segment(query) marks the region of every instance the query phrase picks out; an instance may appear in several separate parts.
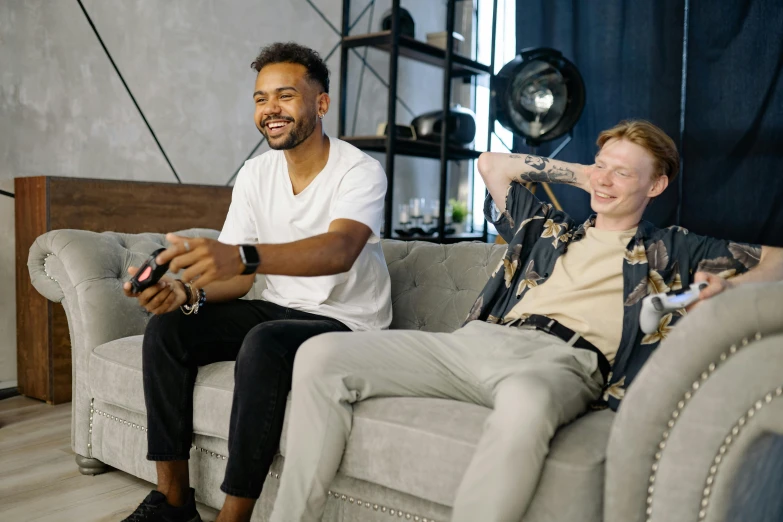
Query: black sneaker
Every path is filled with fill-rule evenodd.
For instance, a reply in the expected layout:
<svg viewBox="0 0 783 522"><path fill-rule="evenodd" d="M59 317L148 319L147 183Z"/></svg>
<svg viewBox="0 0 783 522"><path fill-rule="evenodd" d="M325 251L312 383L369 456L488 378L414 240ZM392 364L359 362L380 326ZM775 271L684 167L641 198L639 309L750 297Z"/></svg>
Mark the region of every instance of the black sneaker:
<svg viewBox="0 0 783 522"><path fill-rule="evenodd" d="M180 507L176 507L169 505L166 501L166 497L160 492L155 490L151 491L144 500L129 517L123 520L123 522L202 522L195 506L194 488L190 488L190 492L186 504Z"/></svg>

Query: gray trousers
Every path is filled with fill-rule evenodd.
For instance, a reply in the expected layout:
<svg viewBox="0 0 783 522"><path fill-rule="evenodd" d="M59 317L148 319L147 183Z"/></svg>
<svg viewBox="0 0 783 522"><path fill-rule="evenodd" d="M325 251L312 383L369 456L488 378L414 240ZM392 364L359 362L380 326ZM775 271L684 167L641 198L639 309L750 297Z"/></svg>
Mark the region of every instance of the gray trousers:
<svg viewBox="0 0 783 522"><path fill-rule="evenodd" d="M594 352L573 348L550 334L474 321L451 334L414 331L395 331L323 334L307 341L299 348L293 373L292 406L287 434L287 452L272 518L272 522L319 521L326 503L326 493L337 472L352 426L352 404L364 398L397 396L447 398L492 408L479 443L454 498L452 520L461 522L490 521L516 522L521 519L533 495L556 428L576 418L600 393L603 382Z"/></svg>

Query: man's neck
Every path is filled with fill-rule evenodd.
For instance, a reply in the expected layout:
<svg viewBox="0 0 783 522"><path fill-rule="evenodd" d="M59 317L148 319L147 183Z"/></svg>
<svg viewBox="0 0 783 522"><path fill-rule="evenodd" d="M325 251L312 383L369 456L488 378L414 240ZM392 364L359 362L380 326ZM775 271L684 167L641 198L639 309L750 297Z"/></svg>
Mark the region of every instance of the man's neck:
<svg viewBox="0 0 783 522"><path fill-rule="evenodd" d="M638 226L641 220L641 215L627 216L621 217L619 218L607 216L599 213L596 217L595 228L600 230L617 231L623 231L632 229Z"/></svg>
<svg viewBox="0 0 783 522"><path fill-rule="evenodd" d="M319 124L311 135L303 142L294 148L284 151L286 159L289 175L297 193L305 188L297 191L295 187L303 185L305 186L321 172L325 166L329 157L330 143L328 136L323 134L322 128Z"/></svg>

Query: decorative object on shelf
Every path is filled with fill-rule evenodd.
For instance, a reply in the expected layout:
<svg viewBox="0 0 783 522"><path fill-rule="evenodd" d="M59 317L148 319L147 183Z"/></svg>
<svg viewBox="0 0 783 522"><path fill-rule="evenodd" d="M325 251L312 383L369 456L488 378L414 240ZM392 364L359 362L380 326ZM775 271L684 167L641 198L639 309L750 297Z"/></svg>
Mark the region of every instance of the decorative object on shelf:
<svg viewBox="0 0 783 522"><path fill-rule="evenodd" d="M399 207L399 223L403 229L406 229L411 223L410 215L409 210L409 206L406 204L400 204Z"/></svg>
<svg viewBox="0 0 783 522"><path fill-rule="evenodd" d="M471 110L456 104L449 109L449 119L448 123L449 135L449 142L459 145L468 145L475 139L476 131L476 127L475 114ZM441 130L443 126L443 110L438 110L423 114L415 118L411 123L414 128L419 139L423 140L439 142L441 138Z"/></svg>
<svg viewBox="0 0 783 522"><path fill-rule="evenodd" d="M467 202L462 200L451 199L449 203L450 203L451 207L451 221L454 223L463 223L467 215L468 211Z"/></svg>
<svg viewBox="0 0 783 522"><path fill-rule="evenodd" d="M422 219L426 200L423 198L417 198L411 198L409 202L410 214L411 219L418 223L418 220Z"/></svg>
<svg viewBox="0 0 783 522"><path fill-rule="evenodd" d="M407 125L395 124L394 127L396 134L398 138L413 140L417 139L415 128L411 125ZM380 123L377 128L376 134L379 136L387 136L388 123Z"/></svg>
<svg viewBox="0 0 783 522"><path fill-rule="evenodd" d="M400 228L393 231L400 237L408 238L415 237L434 237L437 233L437 224L439 213L439 200L427 200L424 198L417 197L409 199L409 203L399 205L399 222ZM454 229L447 229L446 234L454 234ZM463 206L467 209L467 204L463 202Z"/></svg>
<svg viewBox="0 0 783 522"><path fill-rule="evenodd" d="M427 43L431 45L445 50L447 46L447 32L443 31L444 32L439 32L427 33L426 37L427 39ZM465 39L462 35L456 32L453 32L453 51L456 53L461 53L463 44Z"/></svg>
<svg viewBox="0 0 783 522"><path fill-rule="evenodd" d="M454 229L454 233L460 234L464 233L466 224L465 221L468 214L468 209L467 202L462 200L458 200L451 198L448 207L450 211L447 215L451 218L447 220L447 224L450 223Z"/></svg>
<svg viewBox="0 0 783 522"><path fill-rule="evenodd" d="M400 8L399 16L400 30L400 35L407 36L411 38L415 38L415 23L409 11L403 8ZM392 9L388 9L383 15L381 23L381 30L388 31L392 29Z"/></svg>
<svg viewBox="0 0 783 522"><path fill-rule="evenodd" d="M491 80L491 105L489 128L493 129L495 120L525 141L529 148L529 153L534 154L541 143L567 135L565 139L548 157L555 158L572 139L572 129L579 119L585 105L585 85L578 68L558 51L550 48L524 49L497 74ZM563 209L547 183L540 183L556 209Z"/></svg>
<svg viewBox="0 0 783 522"><path fill-rule="evenodd" d="M536 48L523 51L503 67L499 73L492 79L491 96L494 106L495 117L507 129L523 138L527 144L534 147L543 142L552 140L569 133L580 117L585 103L585 88L583 80L577 68L558 51L548 48Z"/></svg>

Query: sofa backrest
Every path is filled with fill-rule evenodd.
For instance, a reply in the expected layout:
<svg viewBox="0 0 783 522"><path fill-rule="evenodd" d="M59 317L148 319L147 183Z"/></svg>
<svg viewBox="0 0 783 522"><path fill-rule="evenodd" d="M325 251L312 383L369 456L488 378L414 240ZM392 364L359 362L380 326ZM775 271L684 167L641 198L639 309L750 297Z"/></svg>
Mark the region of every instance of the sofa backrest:
<svg viewBox="0 0 783 522"><path fill-rule="evenodd" d="M400 329L414 329L437 332L448 332L460 327L479 293L500 261L505 251L504 246L475 242L444 245L421 242L409 242L383 239L382 246L390 274L392 286L393 318L391 328Z"/></svg>
<svg viewBox="0 0 783 522"><path fill-rule="evenodd" d="M474 242L445 245L416 241L382 240L382 247L390 274L392 289L393 316L391 329L414 329L437 332L451 332L462 324L479 293L500 261L505 251L504 246ZM259 276L253 289L246 298L259 298L265 286L263 277Z"/></svg>

